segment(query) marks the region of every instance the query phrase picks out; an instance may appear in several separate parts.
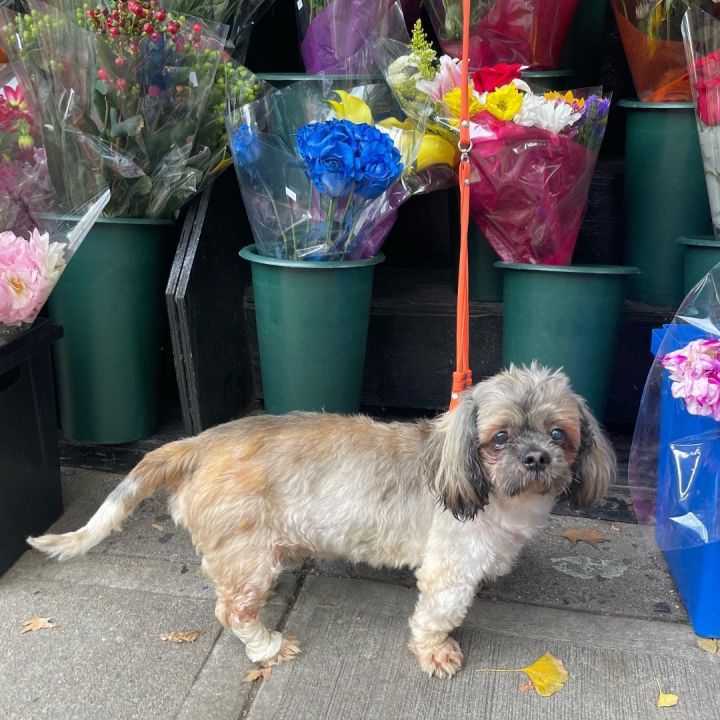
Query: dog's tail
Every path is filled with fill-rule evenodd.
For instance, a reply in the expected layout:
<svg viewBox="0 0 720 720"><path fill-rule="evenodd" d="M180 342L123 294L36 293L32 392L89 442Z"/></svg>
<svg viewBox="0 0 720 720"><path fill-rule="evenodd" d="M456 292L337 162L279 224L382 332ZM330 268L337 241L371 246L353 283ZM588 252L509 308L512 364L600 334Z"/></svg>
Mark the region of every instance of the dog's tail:
<svg viewBox="0 0 720 720"><path fill-rule="evenodd" d="M76 531L63 534L51 534L26 540L32 547L60 560L65 560L86 553L114 531L119 531L124 520L142 500L150 497L161 488L175 486L191 471L195 461L196 447L192 438L168 444L147 454L130 473L110 494L85 526Z"/></svg>

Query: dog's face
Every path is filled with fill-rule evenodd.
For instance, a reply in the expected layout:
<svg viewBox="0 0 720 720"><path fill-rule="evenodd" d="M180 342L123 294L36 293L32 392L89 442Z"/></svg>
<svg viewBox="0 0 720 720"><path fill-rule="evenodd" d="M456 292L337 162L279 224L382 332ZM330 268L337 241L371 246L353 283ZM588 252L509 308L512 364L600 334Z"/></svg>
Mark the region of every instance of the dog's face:
<svg viewBox="0 0 720 720"><path fill-rule="evenodd" d="M567 494L574 506L590 505L602 496L616 471L616 463L613 451L583 400L572 392L566 374L553 372L533 364L530 368L511 368L479 384L462 396L459 406L439 419L429 445L428 468L439 498L458 519L470 519L487 504L490 492L498 498L513 498L527 493L560 495Z"/></svg>

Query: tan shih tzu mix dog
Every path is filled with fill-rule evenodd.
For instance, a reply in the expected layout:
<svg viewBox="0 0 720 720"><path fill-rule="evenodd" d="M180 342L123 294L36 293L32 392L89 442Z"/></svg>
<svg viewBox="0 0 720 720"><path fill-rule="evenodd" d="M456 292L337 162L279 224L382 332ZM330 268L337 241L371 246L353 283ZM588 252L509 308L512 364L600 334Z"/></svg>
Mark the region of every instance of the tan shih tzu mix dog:
<svg viewBox="0 0 720 720"><path fill-rule="evenodd" d="M148 454L108 497L88 523L76 532L28 539L32 546L61 560L83 554L117 529L142 499L167 486L173 519L190 531L204 571L217 587L216 618L243 641L249 660L269 665L293 658L299 651L296 639L265 628L258 615L286 560L306 556L334 556L378 566L415 568L420 593L410 623L410 647L422 669L431 676L450 677L463 665L459 644L448 634L462 623L479 583L508 573L524 543L543 526L558 496L568 495L575 505L587 505L601 498L616 470L614 452L581 398L572 392L566 375L535 366L509 369L477 385L463 395L457 408L431 421L381 423L366 417L308 413L249 417L216 427L192 438L172 442Z"/></svg>

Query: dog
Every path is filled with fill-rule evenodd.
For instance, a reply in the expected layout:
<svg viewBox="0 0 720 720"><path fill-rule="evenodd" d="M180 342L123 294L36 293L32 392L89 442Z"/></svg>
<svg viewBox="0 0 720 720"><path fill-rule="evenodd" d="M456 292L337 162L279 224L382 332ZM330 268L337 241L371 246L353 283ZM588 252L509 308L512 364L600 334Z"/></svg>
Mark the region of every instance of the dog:
<svg viewBox="0 0 720 720"><path fill-rule="evenodd" d="M249 417L214 427L194 437L173 442L149 453L112 492L84 528L65 534L28 538L29 545L61 560L82 555L117 529L138 504L163 487L170 490L170 510L175 521L189 530L205 574L216 585L216 618L243 642L249 659L269 667L299 654L298 640L266 628L258 615L285 561L310 556L333 556L377 566L415 568L419 595L410 623L410 647L423 671L431 676L450 677L462 667L462 651L450 633L461 624L481 581L490 581L509 572L523 545L544 525L557 498L566 494L575 506L585 506L601 499L616 471L614 451L583 400L573 392L565 374L533 365L529 367L512 367L462 393L456 408L434 419L411 422L379 422L368 417L312 413Z"/></svg>

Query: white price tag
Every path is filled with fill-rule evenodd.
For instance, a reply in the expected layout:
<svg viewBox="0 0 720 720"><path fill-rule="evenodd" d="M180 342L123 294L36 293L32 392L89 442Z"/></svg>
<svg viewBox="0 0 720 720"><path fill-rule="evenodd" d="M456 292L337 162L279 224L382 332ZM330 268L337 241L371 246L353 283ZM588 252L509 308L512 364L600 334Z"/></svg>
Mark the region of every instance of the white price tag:
<svg viewBox="0 0 720 720"><path fill-rule="evenodd" d="M303 1L301 0L297 0L297 2L296 2L298 10L302 10L303 6Z"/></svg>
<svg viewBox="0 0 720 720"><path fill-rule="evenodd" d="M287 187L286 187L285 191L288 198L294 202L298 201L297 200L297 196L295 192L291 189Z"/></svg>

